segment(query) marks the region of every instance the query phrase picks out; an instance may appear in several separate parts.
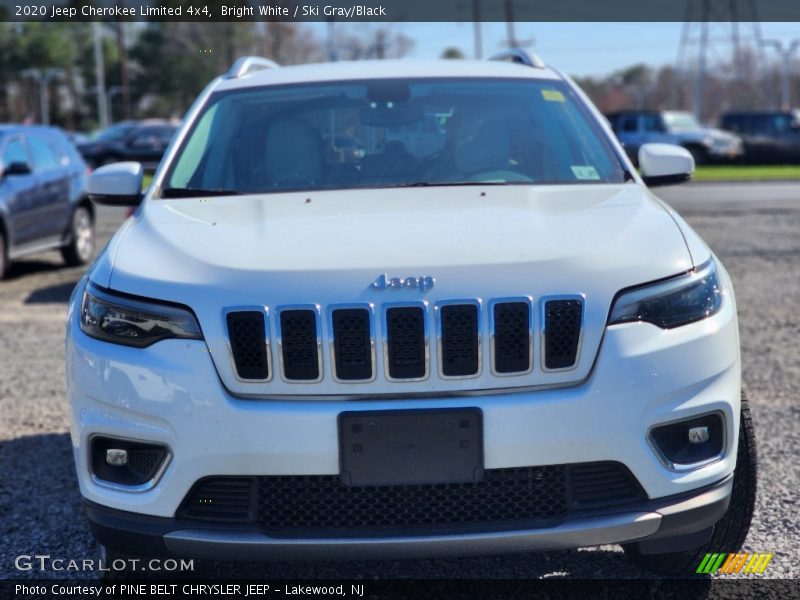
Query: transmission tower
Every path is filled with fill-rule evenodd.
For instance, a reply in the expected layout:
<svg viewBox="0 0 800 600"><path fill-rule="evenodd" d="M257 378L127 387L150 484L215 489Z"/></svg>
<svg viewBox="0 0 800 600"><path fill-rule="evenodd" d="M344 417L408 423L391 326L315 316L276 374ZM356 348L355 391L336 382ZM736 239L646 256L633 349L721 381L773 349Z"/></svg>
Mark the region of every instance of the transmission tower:
<svg viewBox="0 0 800 600"><path fill-rule="evenodd" d="M686 10L676 65L675 105L684 108L688 106L701 120L716 115L719 110L774 105L774 92L768 69L755 0L686 0Z"/></svg>

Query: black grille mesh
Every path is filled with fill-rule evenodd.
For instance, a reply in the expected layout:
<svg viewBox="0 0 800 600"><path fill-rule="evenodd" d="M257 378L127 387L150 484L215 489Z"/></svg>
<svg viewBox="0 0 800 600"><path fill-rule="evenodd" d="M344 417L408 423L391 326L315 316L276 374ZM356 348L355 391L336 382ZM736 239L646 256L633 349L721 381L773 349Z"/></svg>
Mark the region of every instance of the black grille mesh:
<svg viewBox="0 0 800 600"><path fill-rule="evenodd" d="M211 477L198 481L184 500L179 511L180 516L189 519L216 522L251 522L255 517L255 507L257 496L256 479L252 477Z"/></svg>
<svg viewBox="0 0 800 600"><path fill-rule="evenodd" d="M132 449L128 451L128 467L146 479L150 479L154 476L164 457L165 453L163 449Z"/></svg>
<svg viewBox="0 0 800 600"><path fill-rule="evenodd" d="M255 522L274 535L317 536L329 537L363 535L395 529L398 533L428 532L436 526L460 529L515 526L551 527L560 523L570 511L616 504L645 497L639 485L622 464L609 462L496 469L487 469L483 481L472 483L348 487L335 475L316 475L207 478L198 482L186 497L178 516L189 519L220 520L214 515L221 514L223 519ZM246 505L245 499L253 489L252 504Z"/></svg>
<svg viewBox="0 0 800 600"><path fill-rule="evenodd" d="M570 474L572 501L574 506L580 508L589 508L597 506L607 506L641 499L645 496L638 483L628 469L618 463L610 462L599 462L595 463L583 463L570 466Z"/></svg>
<svg viewBox="0 0 800 600"><path fill-rule="evenodd" d="M397 307L387 309L386 315L389 373L392 378L398 379L420 378L425 376L426 370L424 313L422 307Z"/></svg>
<svg viewBox="0 0 800 600"><path fill-rule="evenodd" d="M446 376L467 376L477 374L479 367L479 343L478 320L478 306L470 304L462 305L446 305L441 308L441 337L442 373Z"/></svg>
<svg viewBox="0 0 800 600"><path fill-rule="evenodd" d="M528 303L524 302L505 302L496 304L493 308L494 328L494 360L495 370L499 373L526 372L531 367L530 310Z"/></svg>
<svg viewBox="0 0 800 600"><path fill-rule="evenodd" d="M332 312L332 323L333 327L336 375L340 380L367 380L373 378L370 327L370 314L368 310L356 308L354 309L337 309Z"/></svg>
<svg viewBox="0 0 800 600"><path fill-rule="evenodd" d="M238 311L229 313L226 318L229 340L237 373L241 379L262 380L269 378L264 313L259 311Z"/></svg>
<svg viewBox="0 0 800 600"><path fill-rule="evenodd" d="M313 310L301 309L291 309L280 312L281 342L284 377L291 380L316 380L320 377L319 364L319 353L316 314Z"/></svg>
<svg viewBox="0 0 800 600"><path fill-rule="evenodd" d="M545 366L549 369L569 368L575 364L580 336L583 304L578 300L551 300L546 303L545 314Z"/></svg>

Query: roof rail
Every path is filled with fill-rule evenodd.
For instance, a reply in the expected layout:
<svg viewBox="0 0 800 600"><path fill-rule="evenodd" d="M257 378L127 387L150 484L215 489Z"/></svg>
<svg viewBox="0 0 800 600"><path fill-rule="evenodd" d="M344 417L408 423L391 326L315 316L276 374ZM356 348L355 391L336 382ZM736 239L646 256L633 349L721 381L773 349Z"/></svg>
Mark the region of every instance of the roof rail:
<svg viewBox="0 0 800 600"><path fill-rule="evenodd" d="M280 66L272 60L256 56L239 57L233 64L225 75L225 79L236 79L242 77L255 71L276 68Z"/></svg>
<svg viewBox="0 0 800 600"><path fill-rule="evenodd" d="M521 48L510 48L491 57L489 60L502 61L511 62L524 65L535 68L545 68L545 65L539 56L532 52L530 52Z"/></svg>

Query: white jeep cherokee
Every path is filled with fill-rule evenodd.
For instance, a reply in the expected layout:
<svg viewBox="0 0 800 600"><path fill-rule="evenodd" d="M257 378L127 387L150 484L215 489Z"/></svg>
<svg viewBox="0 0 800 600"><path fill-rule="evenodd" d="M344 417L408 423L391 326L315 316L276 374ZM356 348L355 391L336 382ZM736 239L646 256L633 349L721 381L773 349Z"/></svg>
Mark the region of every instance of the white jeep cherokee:
<svg viewBox="0 0 800 600"><path fill-rule="evenodd" d="M511 50L503 61L357 62L279 68L265 59L240 59L227 74L213 81L192 106L143 199L141 166L129 162L97 169L89 183L92 199L105 204L139 204L77 287L70 304L66 350L74 452L80 486L94 535L108 553L254 559L423 557L497 553L621 543L638 564L655 570L687 567L704 546L716 552L739 551L749 528L755 496L755 447L746 401L740 401L740 359L736 309L728 273L702 240L675 212L650 193L647 186L689 179L694 166L686 150L663 145L644 145L637 174L601 116L571 80L528 54Z"/></svg>

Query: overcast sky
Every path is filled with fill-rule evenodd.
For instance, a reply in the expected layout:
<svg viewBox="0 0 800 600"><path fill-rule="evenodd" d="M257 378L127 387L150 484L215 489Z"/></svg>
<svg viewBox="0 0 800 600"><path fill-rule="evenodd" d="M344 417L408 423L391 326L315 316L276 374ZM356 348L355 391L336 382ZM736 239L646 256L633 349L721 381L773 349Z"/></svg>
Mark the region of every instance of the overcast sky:
<svg viewBox="0 0 800 600"><path fill-rule="evenodd" d="M515 23L515 37L519 40L534 40L532 48L547 62L572 75L603 75L638 62L644 62L656 66L675 64L683 23L594 23ZM443 50L450 46L458 47L468 58L474 56L474 28L472 23L399 23L392 26L416 41L410 56L420 58L434 58L440 56ZM482 30L484 57L501 49L507 37L506 23L483 23ZM797 23L761 23L762 37L787 41L800 37L800 28ZM727 53L730 48L730 23L711 24L712 49L719 54ZM739 31L743 41L755 39L753 23L739 23ZM325 34L325 23L311 25L322 38ZM377 28L378 24L339 26L354 28L358 27ZM694 24L693 35L699 37L700 25ZM775 50L767 49L767 57L775 58Z"/></svg>

